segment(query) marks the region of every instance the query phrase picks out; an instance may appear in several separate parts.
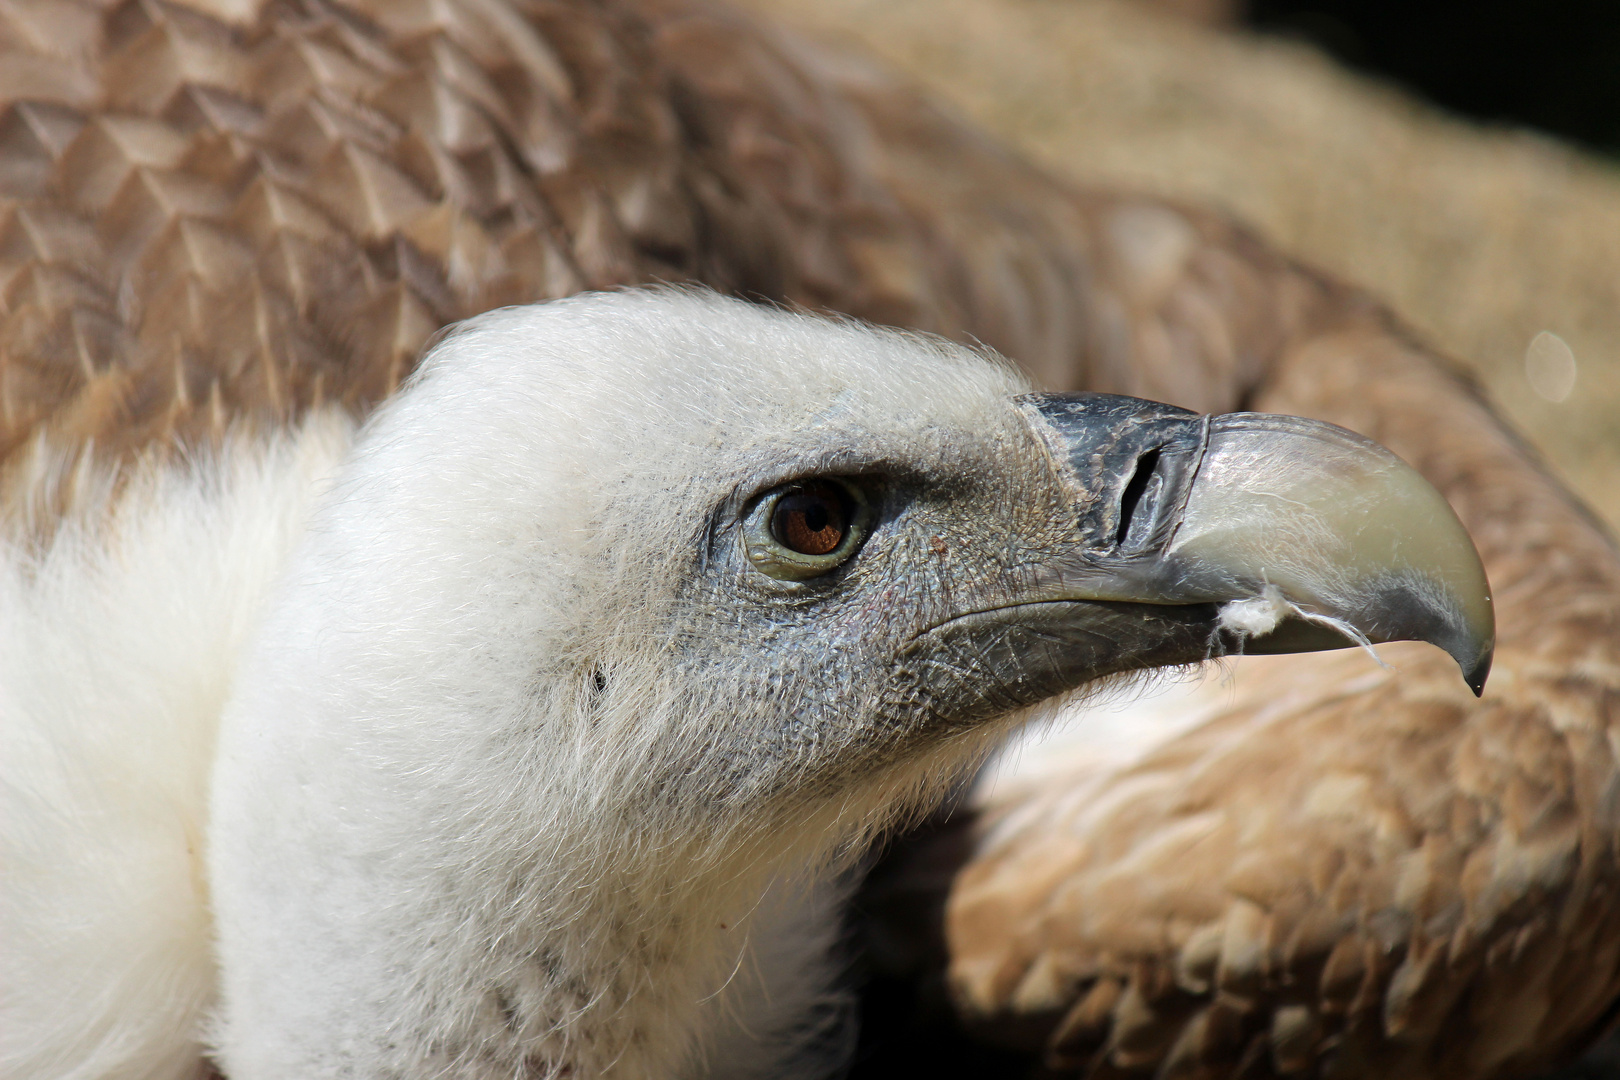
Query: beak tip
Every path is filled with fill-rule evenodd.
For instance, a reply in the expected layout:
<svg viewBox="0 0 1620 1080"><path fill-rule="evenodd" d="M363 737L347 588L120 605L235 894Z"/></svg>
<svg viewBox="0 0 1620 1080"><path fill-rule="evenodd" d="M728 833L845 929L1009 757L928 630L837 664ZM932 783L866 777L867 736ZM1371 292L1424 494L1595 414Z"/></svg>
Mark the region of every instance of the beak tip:
<svg viewBox="0 0 1620 1080"><path fill-rule="evenodd" d="M1484 687L1492 665L1494 649L1487 649L1479 659L1471 666L1462 663L1464 680L1477 698L1482 696Z"/></svg>

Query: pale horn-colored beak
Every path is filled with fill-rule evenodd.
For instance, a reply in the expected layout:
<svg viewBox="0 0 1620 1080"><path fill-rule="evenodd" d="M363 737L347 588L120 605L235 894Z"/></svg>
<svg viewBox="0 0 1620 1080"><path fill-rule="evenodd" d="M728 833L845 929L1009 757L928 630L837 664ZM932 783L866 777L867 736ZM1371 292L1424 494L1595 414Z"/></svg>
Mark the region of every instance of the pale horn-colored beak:
<svg viewBox="0 0 1620 1080"><path fill-rule="evenodd" d="M1473 692L1481 694L1494 649L1494 614L1484 568L1464 527L1439 492L1394 454L1358 434L1318 421L1255 412L1202 417L1167 406L1105 395L1031 395L1020 400L1032 424L1072 480L1084 543L1045 571L1042 592L1054 597L1162 605L1217 604L1219 631L1235 648L1251 653L1297 652L1407 639L1426 640L1452 655ZM1135 468L1119 468L1121 456L1135 455Z"/></svg>

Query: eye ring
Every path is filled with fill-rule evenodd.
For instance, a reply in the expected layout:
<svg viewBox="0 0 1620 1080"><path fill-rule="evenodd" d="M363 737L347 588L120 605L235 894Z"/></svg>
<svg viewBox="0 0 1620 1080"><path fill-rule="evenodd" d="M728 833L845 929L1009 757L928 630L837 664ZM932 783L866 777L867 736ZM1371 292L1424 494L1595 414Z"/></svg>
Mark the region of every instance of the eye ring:
<svg viewBox="0 0 1620 1080"><path fill-rule="evenodd" d="M827 574L848 560L865 539L870 519L870 505L863 491L850 482L825 478L813 478L786 484L761 496L746 518L742 534L744 551L751 564L763 573L779 580L803 581Z"/></svg>

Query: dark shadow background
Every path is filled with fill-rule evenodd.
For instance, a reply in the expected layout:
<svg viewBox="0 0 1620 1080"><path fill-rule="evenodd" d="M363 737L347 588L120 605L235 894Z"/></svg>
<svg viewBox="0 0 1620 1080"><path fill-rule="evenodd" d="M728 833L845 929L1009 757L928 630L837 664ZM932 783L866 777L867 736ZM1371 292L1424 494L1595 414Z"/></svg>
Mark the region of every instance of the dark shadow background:
<svg viewBox="0 0 1620 1080"><path fill-rule="evenodd" d="M1383 75L1446 108L1480 120L1532 126L1620 157L1620 0L1316 0L1247 0L1241 21L1254 29L1306 39L1354 68Z"/></svg>

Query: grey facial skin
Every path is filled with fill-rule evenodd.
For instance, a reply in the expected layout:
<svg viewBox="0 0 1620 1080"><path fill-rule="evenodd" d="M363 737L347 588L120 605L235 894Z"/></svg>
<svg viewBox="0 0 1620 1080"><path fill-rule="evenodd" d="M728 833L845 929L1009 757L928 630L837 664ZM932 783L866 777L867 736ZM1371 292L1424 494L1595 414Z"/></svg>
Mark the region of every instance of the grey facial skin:
<svg viewBox="0 0 1620 1080"><path fill-rule="evenodd" d="M1331 619L1376 642L1413 638L1431 641L1452 654L1477 694L1489 668L1494 632L1488 586L1473 545L1447 504L1418 474L1379 446L1340 428L1299 418L1252 414L1204 417L1152 402L1102 395L1028 395L983 429L938 431L934 447L895 457L835 422L819 422L769 474L743 483L712 521L699 592L681 604L679 651L694 684L757 718L745 731L715 732L706 744L724 757L669 761L671 773L715 777L706 809L755 807L787 788L827 794L938 743L1105 676L1157 666L1185 665L1228 654L1309 651L1355 644ZM760 571L758 516L784 484L830 477L859 488L871 522L855 553L822 576L780 581ZM1233 601L1258 603L1273 613L1267 633L1225 617ZM729 711L690 701L677 712L721 716Z"/></svg>

